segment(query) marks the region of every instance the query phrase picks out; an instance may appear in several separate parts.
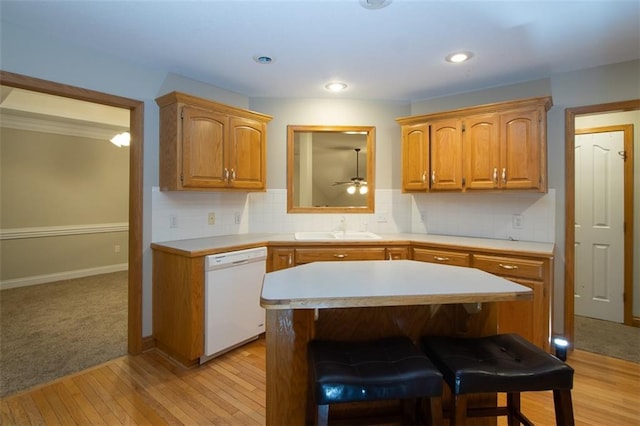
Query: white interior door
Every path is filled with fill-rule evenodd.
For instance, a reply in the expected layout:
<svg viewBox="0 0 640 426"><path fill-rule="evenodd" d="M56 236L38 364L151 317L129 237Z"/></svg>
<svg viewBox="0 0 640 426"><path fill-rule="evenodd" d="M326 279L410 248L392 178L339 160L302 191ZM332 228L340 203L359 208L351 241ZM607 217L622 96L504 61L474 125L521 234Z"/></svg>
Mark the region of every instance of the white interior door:
<svg viewBox="0 0 640 426"><path fill-rule="evenodd" d="M624 159L619 153L624 150L624 131L609 132L575 135L575 314L584 316L622 323L624 319L624 303L623 299L624 287L624 179L623 175Z"/></svg>

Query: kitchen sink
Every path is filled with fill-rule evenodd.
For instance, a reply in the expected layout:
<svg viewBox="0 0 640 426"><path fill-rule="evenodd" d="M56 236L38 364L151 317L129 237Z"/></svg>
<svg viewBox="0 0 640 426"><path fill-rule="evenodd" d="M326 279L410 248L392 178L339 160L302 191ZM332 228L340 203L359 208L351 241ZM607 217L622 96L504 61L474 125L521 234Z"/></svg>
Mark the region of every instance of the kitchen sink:
<svg viewBox="0 0 640 426"><path fill-rule="evenodd" d="M366 231L348 231L344 232L340 231L312 231L308 232L296 232L294 236L296 240L305 241L320 241L343 240L353 241L368 240L381 239L381 237L374 233Z"/></svg>

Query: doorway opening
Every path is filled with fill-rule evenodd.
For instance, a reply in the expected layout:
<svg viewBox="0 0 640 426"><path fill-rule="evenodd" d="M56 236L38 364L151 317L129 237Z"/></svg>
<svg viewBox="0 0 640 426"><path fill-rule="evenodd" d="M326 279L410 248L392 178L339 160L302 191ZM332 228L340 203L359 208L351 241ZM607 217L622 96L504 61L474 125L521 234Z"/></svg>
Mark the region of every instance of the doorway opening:
<svg viewBox="0 0 640 426"><path fill-rule="evenodd" d="M576 117L608 113L640 110L640 100L627 101L571 108L565 109L565 168L566 172L565 181L566 186L565 203L565 276L564 299L564 333L569 342L575 344L575 303L574 296L576 292L575 283L576 260L575 253L576 235L575 237L576 207L575 203L576 187L575 137L577 133L576 128ZM626 159L624 167L625 186L624 191L624 229L625 233L624 242L624 286L625 298L623 319L625 324L629 325L633 324L632 300L631 296L633 289L633 192L633 164L632 160L633 152L633 143L625 142Z"/></svg>
<svg viewBox="0 0 640 426"><path fill-rule="evenodd" d="M128 327L127 349L130 354L136 354L142 352L142 245L143 151L143 122L144 102L136 100L25 76L4 71L0 71L0 84L7 86L105 105L126 109L130 110L130 129L131 139L129 163L129 210L128 263L129 267L128 278Z"/></svg>

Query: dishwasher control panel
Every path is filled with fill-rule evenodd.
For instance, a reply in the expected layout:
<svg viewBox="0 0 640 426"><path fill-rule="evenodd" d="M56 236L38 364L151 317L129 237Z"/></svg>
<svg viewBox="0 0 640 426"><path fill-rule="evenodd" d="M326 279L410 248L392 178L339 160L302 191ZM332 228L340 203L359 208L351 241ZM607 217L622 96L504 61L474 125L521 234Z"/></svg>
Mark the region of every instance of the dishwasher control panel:
<svg viewBox="0 0 640 426"><path fill-rule="evenodd" d="M254 248L229 252L206 256L205 268L208 270L225 265L227 265L249 261L250 262L266 258L267 254L267 247L260 247L258 248Z"/></svg>

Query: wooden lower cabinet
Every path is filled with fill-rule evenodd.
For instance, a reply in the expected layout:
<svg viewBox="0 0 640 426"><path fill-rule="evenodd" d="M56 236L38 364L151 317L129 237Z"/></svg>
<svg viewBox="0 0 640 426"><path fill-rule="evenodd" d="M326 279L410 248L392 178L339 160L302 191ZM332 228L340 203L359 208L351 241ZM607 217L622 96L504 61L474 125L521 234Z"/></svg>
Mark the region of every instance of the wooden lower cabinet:
<svg viewBox="0 0 640 426"><path fill-rule="evenodd" d="M533 299L525 301L503 302L497 304L498 320L498 331L501 333L518 333L526 339L549 351L549 330L545 326L545 320L548 310L543 307L546 306L544 286L543 282L525 280L521 279L509 278L510 280L527 287L533 289Z"/></svg>
<svg viewBox="0 0 640 426"><path fill-rule="evenodd" d="M551 319L551 301L550 297L552 285L553 258L542 258L507 256L498 255L472 254L472 266L478 268L528 287L533 290L533 299L528 301L508 302L498 304L498 329L500 333L518 333L532 342L548 351L550 347Z"/></svg>
<svg viewBox="0 0 640 426"><path fill-rule="evenodd" d="M516 332L547 351L549 347L551 324L550 309L551 305L553 260L552 255L523 253L516 255L499 251L487 252L465 247L398 242L397 244L322 244L310 245L298 244L268 245L267 268L269 272L317 261L391 260L410 259L420 261L478 268L526 286L533 290L533 300L496 303L497 311L498 333ZM204 256L191 256L163 250L155 247L153 251L153 332L155 346L184 365L196 365L204 350Z"/></svg>
<svg viewBox="0 0 640 426"><path fill-rule="evenodd" d="M550 346L551 322L550 310L551 306L550 296L552 285L553 258L549 256L530 254L516 256L500 252L492 253L481 252L471 249L457 250L453 247L438 247L419 245L411 248L413 260L459 266L473 267L500 276L533 289L533 296L531 300L511 302L501 302L497 304L498 326L498 333L517 333L549 352Z"/></svg>
<svg viewBox="0 0 640 426"><path fill-rule="evenodd" d="M197 364L199 358L204 352L204 256L193 258L163 251L153 250L153 334L155 346L182 364L189 366Z"/></svg>

